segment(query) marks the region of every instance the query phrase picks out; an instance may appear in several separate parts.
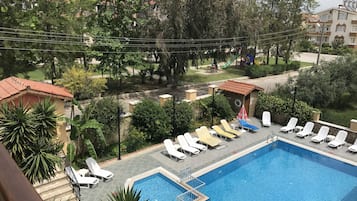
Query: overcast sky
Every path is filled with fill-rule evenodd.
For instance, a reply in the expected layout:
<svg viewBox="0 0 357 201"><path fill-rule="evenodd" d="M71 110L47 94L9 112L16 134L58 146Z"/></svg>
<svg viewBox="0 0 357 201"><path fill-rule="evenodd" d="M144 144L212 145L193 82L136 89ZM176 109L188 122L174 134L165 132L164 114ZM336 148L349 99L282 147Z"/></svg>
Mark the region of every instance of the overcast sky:
<svg viewBox="0 0 357 201"><path fill-rule="evenodd" d="M331 8L337 8L337 7L339 4L343 4L343 0L318 0L318 1L320 5L321 6L316 9L317 12L320 11Z"/></svg>

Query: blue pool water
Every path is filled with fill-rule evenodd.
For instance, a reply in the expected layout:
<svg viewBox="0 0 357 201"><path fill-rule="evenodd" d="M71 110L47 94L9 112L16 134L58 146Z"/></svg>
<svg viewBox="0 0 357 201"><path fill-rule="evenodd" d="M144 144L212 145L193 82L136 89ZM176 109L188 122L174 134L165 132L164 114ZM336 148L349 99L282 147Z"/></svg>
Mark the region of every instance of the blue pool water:
<svg viewBox="0 0 357 201"><path fill-rule="evenodd" d="M273 144L260 149L219 168L198 178L207 184L198 190L210 197L211 201L357 201L357 168L347 164L283 142L278 141Z"/></svg>
<svg viewBox="0 0 357 201"><path fill-rule="evenodd" d="M201 192L209 197L211 201L357 201L357 167L318 154L295 146L281 141L278 141L270 145L266 146L199 177L206 185L198 189ZM151 176L135 182L134 189L142 191L142 200L159 201L176 201L176 196L186 191L186 190L161 174L155 174Z"/></svg>
<svg viewBox="0 0 357 201"><path fill-rule="evenodd" d="M176 201L176 197L181 194L185 192L186 192L186 190L166 177L159 173L152 175L143 179L134 182L134 189L137 190L141 190L141 199L139 200L160 201Z"/></svg>

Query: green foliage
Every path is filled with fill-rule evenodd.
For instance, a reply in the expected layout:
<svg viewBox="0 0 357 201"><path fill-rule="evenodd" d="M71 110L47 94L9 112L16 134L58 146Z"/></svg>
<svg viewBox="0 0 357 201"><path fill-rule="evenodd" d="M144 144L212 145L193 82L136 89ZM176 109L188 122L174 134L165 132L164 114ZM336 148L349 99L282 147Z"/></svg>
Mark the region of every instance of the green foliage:
<svg viewBox="0 0 357 201"><path fill-rule="evenodd" d="M97 121L103 125L102 129L105 136L112 136L112 135L117 133L118 110L118 106L121 108L120 111L123 111L122 106L112 97L105 97L105 98L98 100L92 100L88 106L87 107L91 108L90 110L92 111L89 118L97 120Z"/></svg>
<svg viewBox="0 0 357 201"><path fill-rule="evenodd" d="M312 106L320 108L333 107L346 107L352 100L356 100L357 86L357 79L356 81L357 74L355 67L357 63L356 55L354 54L339 58L335 61L322 63L320 66L314 66L313 68L306 70L300 72L295 84L293 80L289 79L288 84L279 87L275 94L284 97L291 97L291 93L296 85L297 90L296 98L305 102Z"/></svg>
<svg viewBox="0 0 357 201"><path fill-rule="evenodd" d="M255 116L261 117L263 111L270 111L271 115L272 121L278 123L282 125L286 124L290 117L297 117L299 120L299 124L304 125L304 123L311 120L312 116L312 110L317 110L302 101L295 101L294 109L292 108L293 104L293 99L284 99L277 96L269 95L263 93L259 93L255 111Z"/></svg>
<svg viewBox="0 0 357 201"><path fill-rule="evenodd" d="M18 106L11 104L3 104L0 110L0 140L18 165L22 170L31 183L40 182L55 175L56 166L60 166L61 159L57 155L62 149L63 145L52 140L56 131L56 116L54 106L49 100L46 100L37 104L31 109L25 106L23 106L21 102Z"/></svg>
<svg viewBox="0 0 357 201"><path fill-rule="evenodd" d="M147 136L147 140L151 142L160 142L164 139L170 137L171 126L171 122L168 116L163 109L158 103L148 99L144 100L135 107L132 118L132 125L140 131L144 132Z"/></svg>
<svg viewBox="0 0 357 201"><path fill-rule="evenodd" d="M88 98L95 96L96 96L101 93L106 89L106 80L103 78L92 78L93 73L84 70L84 69L74 66L65 71L62 79L57 80L57 84L61 85L68 89L73 93L75 98L81 99Z"/></svg>
<svg viewBox="0 0 357 201"><path fill-rule="evenodd" d="M186 102L175 103L175 106L173 106L173 102L171 101L167 101L164 105L163 107L165 111L172 123L175 128L171 128L176 132L172 134L175 136L182 134L181 135L186 132L189 131L192 125L193 113L191 105ZM174 114L173 107L175 107L175 119L173 116Z"/></svg>
<svg viewBox="0 0 357 201"><path fill-rule="evenodd" d="M145 141L146 139L145 133L144 133L140 131L134 127L132 127L129 131L128 135L125 140L126 151L129 152L127 153L133 152L143 147L146 143Z"/></svg>
<svg viewBox="0 0 357 201"><path fill-rule="evenodd" d="M314 52L316 51L313 44L308 40L307 39L303 39L299 41L296 48L297 48L296 51L301 52Z"/></svg>
<svg viewBox="0 0 357 201"><path fill-rule="evenodd" d="M333 44L331 45L324 43L322 47L321 52L323 54L343 55L351 54L352 53L352 49L347 46L343 45L344 44L339 41L335 41L331 43Z"/></svg>
<svg viewBox="0 0 357 201"><path fill-rule="evenodd" d="M78 145L76 151L76 155L85 154L83 148L87 148L86 149L92 158L97 158L97 151L103 152L106 145L106 140L104 135L102 131L103 124L99 123L97 120L90 118L93 110L93 107L82 108L80 104L75 100L73 100L72 104L76 105L81 112L81 115L77 115L72 119L66 118L66 120L71 126L71 140L76 140Z"/></svg>
<svg viewBox="0 0 357 201"><path fill-rule="evenodd" d="M352 119L356 119L357 115L357 106L347 106L349 107L344 106L346 107L332 108L323 108L321 111L321 115L320 119L323 121L324 121L347 127L351 126L350 125L350 120Z"/></svg>
<svg viewBox="0 0 357 201"><path fill-rule="evenodd" d="M92 158L97 159L97 155L96 150L94 146L90 140L89 139L86 139L85 138L84 143L89 154Z"/></svg>
<svg viewBox="0 0 357 201"><path fill-rule="evenodd" d="M235 115L228 101L224 95L216 94L214 98L214 105L213 102L213 97L209 97L201 100L199 102L199 112L201 115L199 119L207 122L211 120L212 112L212 108L214 108L213 110L215 119L214 120L214 124L218 123L220 119L228 119L228 120L232 119Z"/></svg>
<svg viewBox="0 0 357 201"><path fill-rule="evenodd" d="M108 194L108 201L139 201L141 197L141 191L137 191L132 188L128 188L124 189L119 189L114 192L113 192L110 194Z"/></svg>
<svg viewBox="0 0 357 201"><path fill-rule="evenodd" d="M67 153L66 157L68 161L70 164L74 161L76 153L76 148L74 143L72 142L68 144L67 147Z"/></svg>
<svg viewBox="0 0 357 201"><path fill-rule="evenodd" d="M268 75L274 74L275 75L283 73L284 71L291 70L297 70L299 69L301 64L297 61L293 61L293 62L286 64L265 65L255 65L246 67L246 74L251 78L255 78L264 77Z"/></svg>

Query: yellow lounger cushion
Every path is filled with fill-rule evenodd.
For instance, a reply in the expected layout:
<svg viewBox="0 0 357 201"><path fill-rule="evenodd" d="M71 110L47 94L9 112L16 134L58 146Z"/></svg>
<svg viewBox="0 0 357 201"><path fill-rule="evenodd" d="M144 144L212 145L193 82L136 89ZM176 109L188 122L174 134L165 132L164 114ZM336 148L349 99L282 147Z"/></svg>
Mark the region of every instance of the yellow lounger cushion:
<svg viewBox="0 0 357 201"><path fill-rule="evenodd" d="M232 129L228 123L224 118L223 120L222 118L221 123L225 131L229 132L235 135L240 136L242 133L239 131Z"/></svg>
<svg viewBox="0 0 357 201"><path fill-rule="evenodd" d="M213 126L212 128L215 130L218 135L231 139L235 138L236 136L230 133L223 130L218 126Z"/></svg>
<svg viewBox="0 0 357 201"><path fill-rule="evenodd" d="M207 130L199 128L200 129L196 129L196 133L199 138L199 141L212 147L216 147L216 146L220 145L221 141L221 140L215 137L211 136L207 128L206 128Z"/></svg>

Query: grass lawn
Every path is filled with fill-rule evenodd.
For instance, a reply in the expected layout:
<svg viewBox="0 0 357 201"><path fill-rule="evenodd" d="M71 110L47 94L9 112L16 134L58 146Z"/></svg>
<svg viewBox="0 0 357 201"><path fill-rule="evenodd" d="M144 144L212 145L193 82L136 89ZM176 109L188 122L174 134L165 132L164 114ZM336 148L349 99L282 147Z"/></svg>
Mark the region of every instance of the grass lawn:
<svg viewBox="0 0 357 201"><path fill-rule="evenodd" d="M197 83L201 83L214 81L230 79L240 77L244 75L244 70L233 67L231 67L224 69L220 69L219 72L215 73L211 73L207 72L204 68L196 70L197 69L189 69L189 71L183 76L183 80L184 82Z"/></svg>
<svg viewBox="0 0 357 201"><path fill-rule="evenodd" d="M45 80L45 76L44 72L40 69L35 69L37 70L26 72L28 73L20 73L16 75L17 77L33 80L37 81L41 81Z"/></svg>
<svg viewBox="0 0 357 201"><path fill-rule="evenodd" d="M342 126L349 127L350 125L350 120L352 119L356 119L357 117L357 103L355 103L355 104L347 108L341 109L335 109L329 108L321 109L322 113L321 114L321 120L337 124Z"/></svg>

